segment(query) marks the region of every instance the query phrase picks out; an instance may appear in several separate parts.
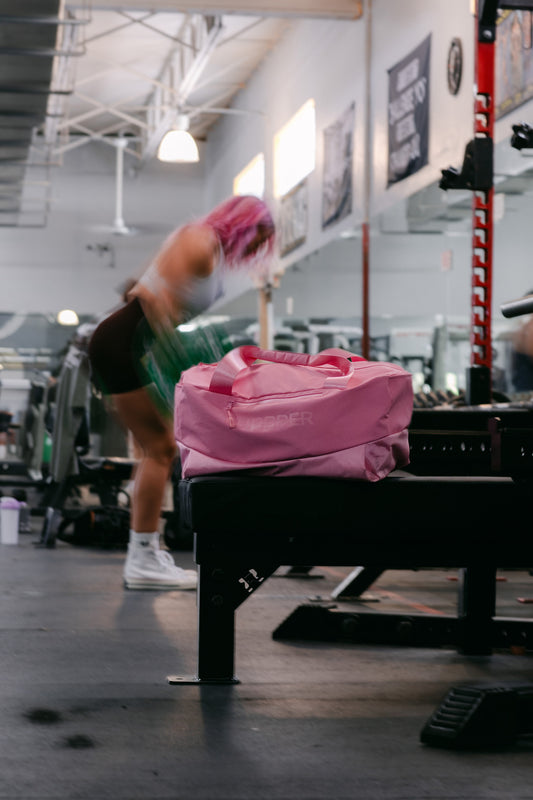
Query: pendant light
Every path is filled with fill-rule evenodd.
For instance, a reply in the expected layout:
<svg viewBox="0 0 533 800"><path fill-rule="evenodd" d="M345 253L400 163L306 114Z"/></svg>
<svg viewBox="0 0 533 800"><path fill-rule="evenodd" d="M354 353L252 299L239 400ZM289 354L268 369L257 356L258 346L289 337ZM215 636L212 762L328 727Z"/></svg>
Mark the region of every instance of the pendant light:
<svg viewBox="0 0 533 800"><path fill-rule="evenodd" d="M157 158L161 161L165 162L184 163L193 163L199 161L199 154L198 147L194 139L188 130L189 126L189 119L187 115L179 114L172 129L167 132L163 137L160 143L157 153Z"/></svg>

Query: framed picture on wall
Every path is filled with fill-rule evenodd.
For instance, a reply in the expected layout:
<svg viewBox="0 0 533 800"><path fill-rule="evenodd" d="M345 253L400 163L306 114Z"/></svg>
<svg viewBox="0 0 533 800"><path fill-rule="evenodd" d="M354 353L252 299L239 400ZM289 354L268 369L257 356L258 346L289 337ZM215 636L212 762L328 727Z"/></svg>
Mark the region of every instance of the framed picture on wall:
<svg viewBox="0 0 533 800"><path fill-rule="evenodd" d="M278 224L280 245L280 254L284 256L304 243L307 237L308 221L308 188L307 181L305 179L280 199Z"/></svg>
<svg viewBox="0 0 533 800"><path fill-rule="evenodd" d="M324 130L323 138L324 150L324 164L322 198L322 224L323 228L342 219L352 212L353 137L354 133L355 103L352 103L342 116Z"/></svg>
<svg viewBox="0 0 533 800"><path fill-rule="evenodd" d="M495 118L499 119L529 100L533 97L533 60L532 37L532 15L531 10L507 10L501 11L497 22L496 45L495 73L496 87Z"/></svg>

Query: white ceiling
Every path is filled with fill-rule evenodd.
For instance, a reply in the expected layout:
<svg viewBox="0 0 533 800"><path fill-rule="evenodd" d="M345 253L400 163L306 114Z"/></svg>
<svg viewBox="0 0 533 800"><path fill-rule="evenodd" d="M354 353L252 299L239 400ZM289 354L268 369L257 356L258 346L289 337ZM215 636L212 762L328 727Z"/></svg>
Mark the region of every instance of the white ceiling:
<svg viewBox="0 0 533 800"><path fill-rule="evenodd" d="M141 161L152 158L162 135L174 121L176 110L189 113L191 134L203 139L222 112L227 114L231 100L278 41L294 17L306 16L354 19L362 15L362 0L263 0L259 3L248 0L188 0L186 5L166 0L97 0L89 3L64 0L63 16L84 22L71 28L67 25L60 28L59 49L73 52L72 58L58 59L56 80L72 90L72 95L55 103L60 109L61 122L52 114L48 120L48 141L61 140L60 148L79 146L72 137L111 136L126 132Z"/></svg>
<svg viewBox="0 0 533 800"><path fill-rule="evenodd" d="M267 18L235 15L206 17L181 13L126 11L120 9L92 11L87 23L78 27L74 51L83 53L67 60L65 80L72 87L72 94L61 101L61 121L48 120L49 128L59 130L61 150L80 145L79 137L114 136L121 132L137 139L136 150L143 157L153 157L156 144L179 110L190 113L192 135L203 139L221 113L225 113L232 99L290 24L286 18Z"/></svg>
<svg viewBox="0 0 533 800"><path fill-rule="evenodd" d="M155 155L161 136L172 124L178 111L189 113L191 133L202 140L221 114L231 113L230 103L297 16L354 19L362 15L362 0L223 0L187 0L186 5L172 0L14 0L0 0L0 226L42 225L46 214L45 191L41 215L32 198L32 218L26 218L23 208L28 184L47 185L47 178L36 170L60 164L65 153L71 152L96 139L114 145L119 137L127 137L127 150L138 159L139 168ZM244 113L258 113L252 107Z"/></svg>

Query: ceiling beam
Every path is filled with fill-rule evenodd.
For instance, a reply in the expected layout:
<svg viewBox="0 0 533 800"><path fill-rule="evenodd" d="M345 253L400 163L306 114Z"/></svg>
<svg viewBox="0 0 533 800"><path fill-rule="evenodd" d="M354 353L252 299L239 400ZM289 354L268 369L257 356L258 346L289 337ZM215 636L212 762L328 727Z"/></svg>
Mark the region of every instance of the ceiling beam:
<svg viewBox="0 0 533 800"><path fill-rule="evenodd" d="M352 20L359 19L363 12L363 0L181 0L150 0L149 5L151 12L182 12L208 14L232 14L281 17L313 17ZM95 10L120 10L141 11L146 10L148 0L93 0L91 7ZM84 7L82 0L67 0L66 4L69 8Z"/></svg>

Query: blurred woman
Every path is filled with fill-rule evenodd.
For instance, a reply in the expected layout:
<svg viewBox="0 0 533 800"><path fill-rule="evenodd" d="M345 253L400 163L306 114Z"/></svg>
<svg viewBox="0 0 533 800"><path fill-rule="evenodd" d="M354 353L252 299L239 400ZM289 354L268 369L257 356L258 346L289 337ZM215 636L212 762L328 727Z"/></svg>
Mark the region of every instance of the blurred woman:
<svg viewBox="0 0 533 800"><path fill-rule="evenodd" d="M271 213L264 201L252 196L235 196L223 202L206 216L180 228L169 236L146 271L129 291L127 304L101 322L94 331L89 347L93 382L103 393L111 395L118 416L131 433L142 453L136 468L131 508L130 540L124 570L125 586L131 589L194 589L197 582L196 571L178 567L169 553L159 549L159 523L166 486L176 454L176 444L174 439L172 409L163 410L156 402L149 388L152 378L146 367L146 356L159 351L153 344L167 343L171 349L176 326L205 311L224 294L224 280L229 271L237 269L253 269L267 263L274 253L275 227ZM158 365L163 373L168 364Z"/></svg>

